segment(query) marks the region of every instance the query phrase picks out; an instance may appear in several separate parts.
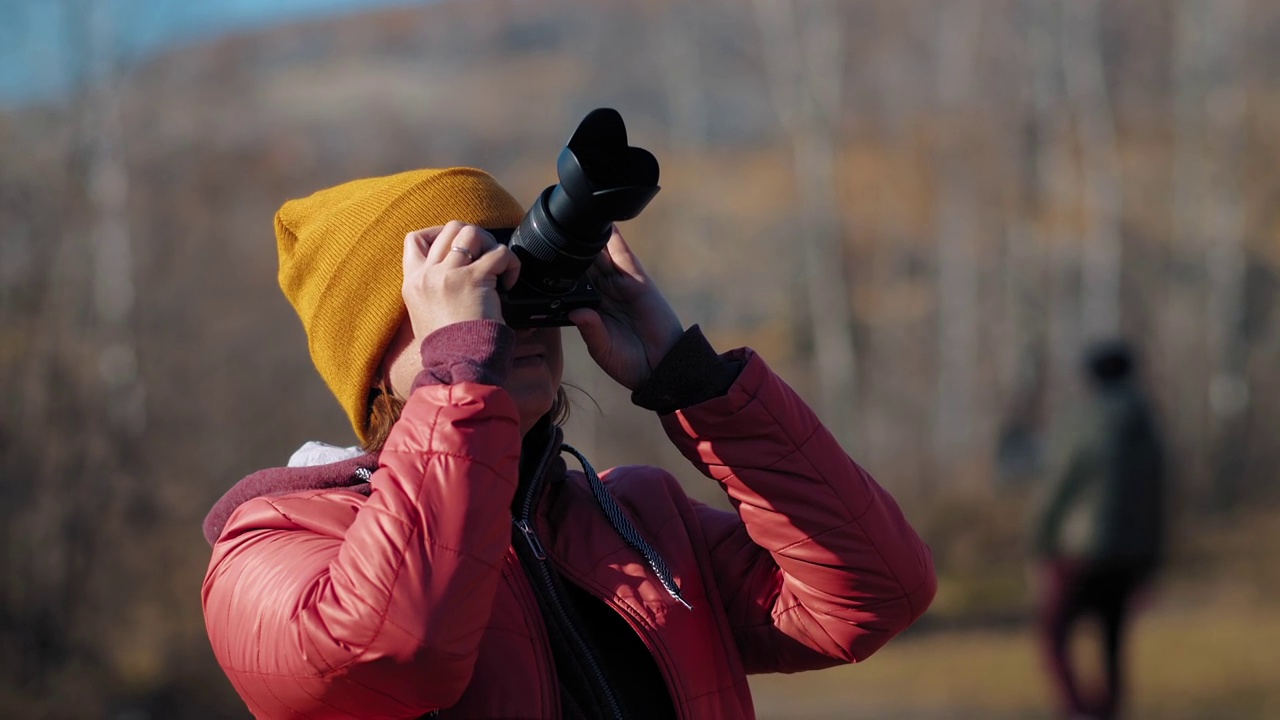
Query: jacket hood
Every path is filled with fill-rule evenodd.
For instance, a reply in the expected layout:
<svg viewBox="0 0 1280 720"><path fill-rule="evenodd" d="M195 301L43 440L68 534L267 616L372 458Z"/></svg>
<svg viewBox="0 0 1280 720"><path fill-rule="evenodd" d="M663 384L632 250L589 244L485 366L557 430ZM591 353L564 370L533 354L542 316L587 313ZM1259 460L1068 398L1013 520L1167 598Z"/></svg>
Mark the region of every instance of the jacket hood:
<svg viewBox="0 0 1280 720"><path fill-rule="evenodd" d="M204 537L211 546L216 542L232 513L242 504L257 497L272 496L301 491L345 488L366 495L370 493L369 479L378 465L378 455L313 443L309 443L294 454L289 466L265 469L249 475L238 482L219 499L208 513L203 523Z"/></svg>
<svg viewBox="0 0 1280 720"><path fill-rule="evenodd" d="M378 466L378 454L364 452L357 447L340 447L320 442L312 441L305 444L292 455L287 466L260 470L240 480L217 501L204 520L203 530L205 538L211 546L215 544L231 515L240 505L255 498L303 491L343 488L366 495L371 493L370 479ZM525 437L522 442L519 498L547 443L561 444L562 436L548 415L543 417ZM545 469L546 477L553 482L562 479L565 473L565 462L557 453Z"/></svg>

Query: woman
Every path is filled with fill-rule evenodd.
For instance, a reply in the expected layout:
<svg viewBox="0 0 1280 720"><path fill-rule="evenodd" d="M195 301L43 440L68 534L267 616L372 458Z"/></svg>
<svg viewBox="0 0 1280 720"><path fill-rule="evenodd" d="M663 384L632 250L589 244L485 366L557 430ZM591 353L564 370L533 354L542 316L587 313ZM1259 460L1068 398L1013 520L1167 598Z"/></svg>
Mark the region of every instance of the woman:
<svg viewBox="0 0 1280 720"><path fill-rule="evenodd" d="M691 502L671 474L652 467L625 467L598 475L560 436L562 355L560 328L512 331L502 320L497 288L519 275L517 258L481 228L515 226L524 214L519 203L482 171L453 167L356 181L287 203L276 217L281 286L303 320L314 362L348 414L367 452L352 454L313 445L295 456L294 467L257 472L228 492L205 520L213 555L203 589L206 623L217 659L252 712L260 718L480 718L627 717L733 718L753 716L746 674L820 668L864 659L921 615L936 590L930 555L888 494L849 458L801 400L749 349L717 356L696 326L686 329L616 231L591 271L603 305L571 315L593 359L640 404L658 413L670 438L691 462L728 492L737 514ZM563 453L584 469L568 472Z"/></svg>

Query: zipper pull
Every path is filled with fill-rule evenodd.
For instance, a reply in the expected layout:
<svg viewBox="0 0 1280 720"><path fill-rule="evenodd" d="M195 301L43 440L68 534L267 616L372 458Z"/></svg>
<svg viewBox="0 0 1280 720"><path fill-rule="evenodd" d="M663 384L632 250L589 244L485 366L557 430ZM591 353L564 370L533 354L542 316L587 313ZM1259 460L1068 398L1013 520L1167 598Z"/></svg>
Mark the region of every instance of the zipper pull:
<svg viewBox="0 0 1280 720"><path fill-rule="evenodd" d="M527 519L513 520L514 525L524 534L525 538L538 561L546 561L546 556L542 546Z"/></svg>

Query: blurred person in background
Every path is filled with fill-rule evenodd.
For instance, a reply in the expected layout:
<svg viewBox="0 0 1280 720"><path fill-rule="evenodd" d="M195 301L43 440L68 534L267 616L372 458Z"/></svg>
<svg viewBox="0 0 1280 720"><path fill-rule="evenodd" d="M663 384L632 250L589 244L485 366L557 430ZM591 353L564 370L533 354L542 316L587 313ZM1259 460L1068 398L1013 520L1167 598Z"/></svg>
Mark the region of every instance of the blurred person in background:
<svg viewBox="0 0 1280 720"><path fill-rule="evenodd" d="M281 286L302 319L315 365L348 414L361 448L306 444L286 467L255 472L228 491L206 517L205 533L214 550L202 591L207 629L216 657L243 700L259 718L554 718L737 718L753 716L747 674L817 669L864 659L917 619L931 602L936 585L930 553L887 492L846 454L801 399L749 348L718 355L695 324L686 329L616 229L588 274L604 296L600 310L579 309L570 315L594 361L661 421L671 440L696 468L723 487L737 512L720 511L688 499L672 474L638 465L597 474L561 437L566 408L560 327L513 330L503 320L498 286L509 287L521 270L515 254L483 229L518 226L524 210L492 177L476 169L452 168L358 180L286 203L276 216Z"/></svg>
<svg viewBox="0 0 1280 720"><path fill-rule="evenodd" d="M1163 452L1153 413L1138 384L1135 354L1126 342L1112 341L1098 344L1087 353L1085 371L1093 397L1074 431L1066 458L1035 521L1033 540L1039 575L1041 635L1052 680L1064 713L1071 718L1113 718L1119 715L1125 688L1124 646L1135 595L1151 581L1162 560L1165 537ZM1086 692L1071 659L1071 642L1080 620L1095 617L1101 625L1105 686L1098 692Z"/></svg>

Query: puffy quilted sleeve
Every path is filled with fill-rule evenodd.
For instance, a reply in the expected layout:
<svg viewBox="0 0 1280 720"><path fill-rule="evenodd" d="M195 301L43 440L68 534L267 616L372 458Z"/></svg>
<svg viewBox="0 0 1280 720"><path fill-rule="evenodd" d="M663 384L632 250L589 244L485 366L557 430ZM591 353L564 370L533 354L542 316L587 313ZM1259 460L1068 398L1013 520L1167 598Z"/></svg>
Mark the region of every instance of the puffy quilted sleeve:
<svg viewBox="0 0 1280 720"><path fill-rule="evenodd" d="M741 373L726 394L662 417L667 434L692 463L726 490L737 515L698 505L699 523L747 672L791 672L863 660L920 617L933 599L937 584L929 550L909 524L891 496L860 466L852 461L804 402L752 352L742 349L729 355L745 364Z"/></svg>
<svg viewBox="0 0 1280 720"><path fill-rule="evenodd" d="M254 499L238 507L217 541L202 590L206 624L217 659L255 716L262 718L408 718L454 703L469 683L483 629L488 620L510 534L509 506L517 485L520 435L517 407L506 392L495 386L467 382L416 388L383 449L367 501L346 491L313 492Z"/></svg>

